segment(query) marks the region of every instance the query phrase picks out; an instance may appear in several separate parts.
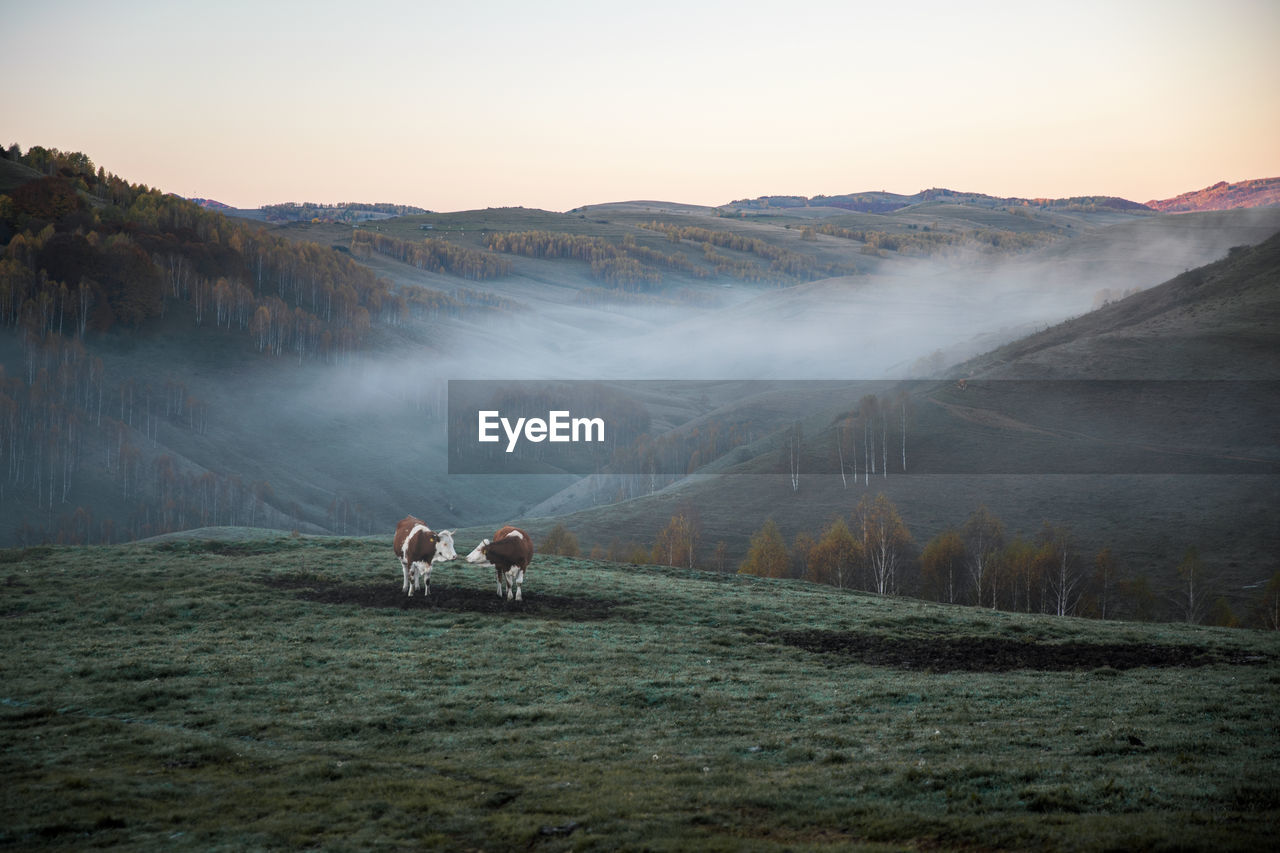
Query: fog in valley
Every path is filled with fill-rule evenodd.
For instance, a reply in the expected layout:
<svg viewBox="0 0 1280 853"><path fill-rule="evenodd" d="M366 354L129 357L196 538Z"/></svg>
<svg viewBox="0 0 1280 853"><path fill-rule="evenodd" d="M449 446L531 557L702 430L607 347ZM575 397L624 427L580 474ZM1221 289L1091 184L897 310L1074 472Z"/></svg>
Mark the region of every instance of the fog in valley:
<svg viewBox="0 0 1280 853"><path fill-rule="evenodd" d="M832 278L781 288L722 281L697 286L712 305L584 307L574 302L576 290L556 282L525 279L488 283L486 288L516 301L520 308L498 318L433 324L416 332L420 345L402 354L366 360L356 374L355 384L334 395L338 401L380 392L400 397L406 371L424 383L443 378L642 379L665 378L752 379L881 379L931 376L931 372L1097 307L1103 291L1118 296L1154 286L1188 269L1224 256L1231 246L1256 243L1280 228L1280 213L1265 209L1131 222L1037 252L996 259L976 255L937 261L901 257L866 275Z"/></svg>
<svg viewBox="0 0 1280 853"><path fill-rule="evenodd" d="M693 280L639 303L583 303L579 294L592 283L573 262L515 259L512 274L464 286L503 299L501 309L411 319L379 329L368 347L332 361L213 355L167 338L108 339L101 348L110 385L130 378L153 389L180 379L189 395L207 404L207 425L197 431L166 421L154 426L141 450L150 465L166 453L190 481L206 475L249 484L262 495L250 517L204 513L211 522L262 525L318 533L377 534L410 512L441 526L489 525L540 509L581 507L582 502L554 499L575 477L450 477L446 452L447 381L463 379L534 380L879 380L939 378L955 374L955 365L1019 337L1090 311L1104 299L1144 289L1280 231L1280 213L1275 208L1200 214L1119 218L1034 251L1005 255L952 253L943 259L851 256L860 272L781 287L727 279ZM729 384L717 395L653 403L655 435L744 403ZM447 292L461 281L376 256L368 264L402 291L422 287ZM850 252L848 240L821 235L810 246L817 252ZM762 429L781 428L788 418L775 410ZM16 340L5 362L21 363ZM102 501L102 514L118 511L119 502ZM58 517L56 505L42 513L44 522Z"/></svg>

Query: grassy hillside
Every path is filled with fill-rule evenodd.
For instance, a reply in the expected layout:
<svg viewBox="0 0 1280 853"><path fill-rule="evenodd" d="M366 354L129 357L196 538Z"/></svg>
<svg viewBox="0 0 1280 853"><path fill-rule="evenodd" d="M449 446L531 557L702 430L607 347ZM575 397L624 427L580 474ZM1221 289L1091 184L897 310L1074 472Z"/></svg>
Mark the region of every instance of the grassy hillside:
<svg viewBox="0 0 1280 853"><path fill-rule="evenodd" d="M0 845L23 848L238 849L401 847L452 849L895 849L903 847L1013 849L1260 849L1268 844L1280 812L1274 708L1280 696L1280 639L1272 633L1047 619L851 594L811 585L536 556L521 605L497 600L489 574L457 563L436 568L431 599L401 600L399 569L385 541L250 538L2 552L0 731L7 789L0 806Z"/></svg>
<svg viewBox="0 0 1280 853"><path fill-rule="evenodd" d="M849 484L839 477L834 451L834 417L855 407L860 390L827 399L829 391L817 391L787 411L753 418L763 433L771 422L776 434L730 454L747 460L720 468L721 476L690 481L661 493L602 508L584 509L580 490L575 513L562 519L588 547L635 544L648 548L672 516L684 508L697 514L701 527L701 561L722 541L732 566L745 556L748 539L768 517L778 523L789 544L800 533L817 536L832 518L848 518L862 496L884 491L899 508L918 548L948 527L959 527L983 504L1005 521L1009 534L1032 538L1046 521L1070 528L1080 561L1088 564L1102 548L1110 548L1129 579L1146 577L1160 597L1161 612L1173 598L1178 564L1189 547L1200 549L1220 594L1240 613L1248 610L1275 569L1280 540L1273 518L1280 490L1275 471L1273 384L1257 386L1265 396L1255 402L1235 397L1224 414L1215 392L1177 398L1178 383L1169 383L1158 405L1138 406L1120 390L1100 412L1054 407L1045 395L1019 395L992 379L1276 380L1280 375L1277 363L1280 296L1274 285L1280 265L1280 236L1255 246L1235 249L1224 259L1011 344L952 369L971 383L963 392L953 383L913 387L910 470L936 473ZM780 435L799 416L807 416L800 489L790 487ZM545 505L563 513L571 504L553 501ZM732 420L733 406L726 406L720 416ZM958 458L970 459L971 467L956 467ZM1095 467L1073 469L1073 459Z"/></svg>
<svg viewBox="0 0 1280 853"><path fill-rule="evenodd" d="M1169 199L1148 201L1147 206L1164 213L1178 213L1190 211L1219 210L1246 207L1275 206L1280 203L1280 178L1263 178L1231 183L1222 181L1200 190L1188 192Z"/></svg>
<svg viewBox="0 0 1280 853"><path fill-rule="evenodd" d="M1025 378L1280 379L1280 351L1276 329L1280 327L1280 293L1275 286L1280 270L1280 233L1256 245L1235 247L1220 261L1189 271L1161 285L1000 348L959 367L958 375Z"/></svg>

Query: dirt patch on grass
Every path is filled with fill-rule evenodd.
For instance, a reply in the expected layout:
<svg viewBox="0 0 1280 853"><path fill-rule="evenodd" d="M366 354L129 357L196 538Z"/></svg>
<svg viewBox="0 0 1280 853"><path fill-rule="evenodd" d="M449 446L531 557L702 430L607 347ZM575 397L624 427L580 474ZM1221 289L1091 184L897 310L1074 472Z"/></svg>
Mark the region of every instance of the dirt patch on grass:
<svg viewBox="0 0 1280 853"><path fill-rule="evenodd" d="M621 602L606 599L557 596L525 590L522 601L508 601L497 596L495 592L452 587L442 584L433 584L429 597L417 592L412 598L403 594L398 583L351 584L327 579L293 575L286 575L263 580L267 586L277 589L291 590L305 600L328 604L345 604L363 607L503 614L511 616L574 621L595 621L609 619Z"/></svg>
<svg viewBox="0 0 1280 853"><path fill-rule="evenodd" d="M787 645L853 662L911 670L942 672L964 671L979 672L997 672L1017 670L1063 671L1068 670L1124 670L1142 667L1194 667L1221 663L1242 664L1259 664L1267 662L1267 657L1256 655L1228 657L1202 647L1135 644L1101 644L1074 642L1047 644L993 637L952 637L920 638L806 630L775 633L771 637Z"/></svg>

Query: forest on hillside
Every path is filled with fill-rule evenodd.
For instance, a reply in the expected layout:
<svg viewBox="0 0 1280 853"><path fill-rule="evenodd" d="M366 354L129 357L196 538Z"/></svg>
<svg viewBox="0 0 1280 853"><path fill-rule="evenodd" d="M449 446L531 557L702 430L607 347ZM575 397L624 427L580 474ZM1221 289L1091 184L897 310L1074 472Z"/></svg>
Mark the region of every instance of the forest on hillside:
<svg viewBox="0 0 1280 853"><path fill-rule="evenodd" d="M155 448L160 425L202 434L208 423L208 402L195 397L177 375L153 384L110 374L94 347L99 335L145 336L176 324L223 334L247 352L299 361L342 362L367 345L377 328L396 326L411 317L494 309L486 295L459 289L452 294L425 288L398 290L350 257L314 243L294 243L171 194L129 182L96 166L87 155L36 146L23 153L16 145L2 152L5 159L37 173L0 196L0 324L21 351L21 361L0 365L0 500L37 512L17 530L20 541L109 542L206 524L288 523L275 507L268 482L244 482L236 474L198 470ZM109 481L119 518L95 518L92 508L75 503L79 486ZM348 529L361 511L337 498L329 513L336 529Z"/></svg>

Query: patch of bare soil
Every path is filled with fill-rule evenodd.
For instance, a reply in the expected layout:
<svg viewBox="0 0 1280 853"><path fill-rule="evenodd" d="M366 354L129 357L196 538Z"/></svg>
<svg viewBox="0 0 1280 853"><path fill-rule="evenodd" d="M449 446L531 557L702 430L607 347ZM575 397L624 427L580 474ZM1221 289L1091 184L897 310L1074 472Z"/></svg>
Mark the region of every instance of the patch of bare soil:
<svg viewBox="0 0 1280 853"><path fill-rule="evenodd" d="M845 661L902 669L938 672L999 672L1017 670L1049 671L1110 669L1124 670L1142 667L1195 667L1220 663L1241 664L1264 664L1268 658L1256 655L1229 657L1203 647L1113 643L1105 644L1074 642L1049 644L993 637L943 637L931 638L901 637L813 630L778 632L771 637L785 644Z"/></svg>
<svg viewBox="0 0 1280 853"><path fill-rule="evenodd" d="M398 582L357 584L301 575L284 575L263 580L266 585L275 589L292 590L300 598L318 603L353 605L364 607L502 614L518 617L575 621L594 621L608 619L621 602L605 599L548 595L524 589L522 601L508 601L492 591L452 588L444 584L433 584L429 597L417 592L411 598L402 593Z"/></svg>

